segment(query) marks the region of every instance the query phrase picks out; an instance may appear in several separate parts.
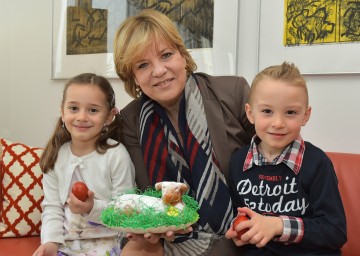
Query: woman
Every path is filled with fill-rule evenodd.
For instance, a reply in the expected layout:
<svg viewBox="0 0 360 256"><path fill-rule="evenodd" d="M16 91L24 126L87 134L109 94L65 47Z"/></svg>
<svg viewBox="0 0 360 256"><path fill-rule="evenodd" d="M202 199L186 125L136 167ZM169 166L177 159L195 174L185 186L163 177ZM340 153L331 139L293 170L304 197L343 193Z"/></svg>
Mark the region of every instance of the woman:
<svg viewBox="0 0 360 256"><path fill-rule="evenodd" d="M146 234L142 237L127 233L129 241L125 247L123 253L141 248L145 244L162 247L158 250L167 255L239 255L239 251L224 235L234 215L231 197L227 184L229 159L232 153L238 148L249 143L254 133L254 128L247 120L244 108L250 87L243 77L215 77L202 73L194 73L196 65L186 48L176 28L170 19L162 13L152 10L144 10L140 14L130 17L122 23L115 36L114 53L116 72L124 83L126 91L135 99L121 111L123 122L123 141L128 150L136 168L136 182L141 190L163 180L180 181L189 185L190 193L199 203L199 220L193 228L188 229L186 234L175 234L168 232L164 235L163 248L156 234Z"/></svg>

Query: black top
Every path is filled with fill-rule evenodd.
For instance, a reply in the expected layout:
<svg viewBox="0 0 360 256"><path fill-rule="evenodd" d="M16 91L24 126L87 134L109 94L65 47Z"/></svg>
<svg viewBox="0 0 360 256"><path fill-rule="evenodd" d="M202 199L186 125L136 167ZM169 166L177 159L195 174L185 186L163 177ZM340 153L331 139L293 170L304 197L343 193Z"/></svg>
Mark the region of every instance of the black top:
<svg viewBox="0 0 360 256"><path fill-rule="evenodd" d="M341 255L340 248L346 241L346 223L345 214L337 184L337 178L331 161L323 151L310 143L305 141L306 148L301 168L297 176L284 162L277 165L254 166L243 172L244 162L250 146L243 147L235 152L230 163L231 186L235 195L234 202L236 207L248 207L261 214L287 215L302 218L304 225L304 234L302 239L299 243L287 245L279 242L270 241L264 249L271 255ZM254 245L253 250L259 250Z"/></svg>

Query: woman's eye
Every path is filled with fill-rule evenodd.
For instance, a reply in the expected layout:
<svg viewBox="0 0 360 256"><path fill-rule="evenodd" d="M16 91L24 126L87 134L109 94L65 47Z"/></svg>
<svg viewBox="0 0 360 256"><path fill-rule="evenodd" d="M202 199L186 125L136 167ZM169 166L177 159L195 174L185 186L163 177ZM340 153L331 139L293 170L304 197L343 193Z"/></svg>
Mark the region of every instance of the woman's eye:
<svg viewBox="0 0 360 256"><path fill-rule="evenodd" d="M170 52L165 53L163 54L163 58L166 59L170 58L172 55L172 53Z"/></svg>
<svg viewBox="0 0 360 256"><path fill-rule="evenodd" d="M138 69L142 69L146 68L148 64L146 63L142 63L138 65Z"/></svg>

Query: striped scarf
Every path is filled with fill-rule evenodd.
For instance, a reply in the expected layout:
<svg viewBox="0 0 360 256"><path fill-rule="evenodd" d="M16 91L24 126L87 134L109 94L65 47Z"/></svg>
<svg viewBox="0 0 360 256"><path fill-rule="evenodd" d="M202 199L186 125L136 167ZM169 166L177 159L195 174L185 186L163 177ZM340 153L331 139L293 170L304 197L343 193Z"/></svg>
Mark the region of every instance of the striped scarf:
<svg viewBox="0 0 360 256"><path fill-rule="evenodd" d="M160 181L176 181L185 183L189 185L189 194L195 198L199 204L199 220L191 235L177 236L174 243L165 243L165 250L171 255L199 255L210 249L212 242L225 233L234 215L231 199L225 179L215 155L210 138L201 94L194 77L190 75L180 102L179 119L179 126L184 142L182 147L175 130L166 114L164 109L157 103L146 96L142 95L142 106L140 116L140 130L141 134L140 141L149 178L152 185Z"/></svg>

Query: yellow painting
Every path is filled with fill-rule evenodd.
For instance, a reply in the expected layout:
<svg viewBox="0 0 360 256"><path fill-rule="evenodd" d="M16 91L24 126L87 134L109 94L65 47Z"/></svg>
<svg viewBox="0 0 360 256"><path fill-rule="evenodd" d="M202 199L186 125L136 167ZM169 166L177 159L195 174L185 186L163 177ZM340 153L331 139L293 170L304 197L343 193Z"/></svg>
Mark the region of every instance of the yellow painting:
<svg viewBox="0 0 360 256"><path fill-rule="evenodd" d="M284 45L286 46L307 45L329 43L354 42L360 42L360 0L285 0L284 17Z"/></svg>

